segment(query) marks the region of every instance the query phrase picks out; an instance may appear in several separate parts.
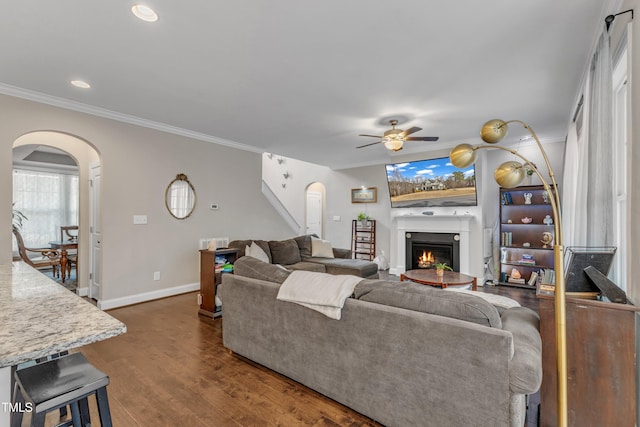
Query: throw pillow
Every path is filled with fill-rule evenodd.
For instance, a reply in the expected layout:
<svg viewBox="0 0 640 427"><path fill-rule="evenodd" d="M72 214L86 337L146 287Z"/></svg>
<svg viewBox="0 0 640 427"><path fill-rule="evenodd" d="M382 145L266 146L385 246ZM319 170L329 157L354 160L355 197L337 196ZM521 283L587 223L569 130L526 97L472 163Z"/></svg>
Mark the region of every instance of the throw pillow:
<svg viewBox="0 0 640 427"><path fill-rule="evenodd" d="M246 246L245 251L245 255L247 256L251 256L263 262L268 263L269 263L269 258L265 252L256 242L252 242L250 246Z"/></svg>
<svg viewBox="0 0 640 427"><path fill-rule="evenodd" d="M311 256L314 257L330 258L334 258L333 250L330 242L329 241L313 238L312 239L312 250Z"/></svg>
<svg viewBox="0 0 640 427"><path fill-rule="evenodd" d="M294 239L298 245L301 258L306 258L311 257L311 239L312 239L311 235L302 235L304 236L299 236Z"/></svg>
<svg viewBox="0 0 640 427"><path fill-rule="evenodd" d="M269 241L269 246L273 264L289 265L301 262L301 258L298 245L294 239L288 239L290 240L276 241Z"/></svg>

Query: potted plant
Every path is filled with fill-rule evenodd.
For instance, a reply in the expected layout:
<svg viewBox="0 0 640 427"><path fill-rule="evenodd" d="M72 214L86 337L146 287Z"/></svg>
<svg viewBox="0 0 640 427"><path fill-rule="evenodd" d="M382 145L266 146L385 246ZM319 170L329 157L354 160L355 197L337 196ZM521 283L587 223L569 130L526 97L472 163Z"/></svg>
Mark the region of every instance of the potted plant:
<svg viewBox="0 0 640 427"><path fill-rule="evenodd" d="M453 269L445 263L435 263L436 272L437 276L442 276L444 275L444 271L445 269L451 271L453 271Z"/></svg>
<svg viewBox="0 0 640 427"><path fill-rule="evenodd" d="M15 203L12 203L12 229L14 232L17 231L21 231L23 220L27 220L28 218L20 211L16 209L15 208Z"/></svg>
<svg viewBox="0 0 640 427"><path fill-rule="evenodd" d="M357 217L357 221L358 220L361 227L366 227L367 225L367 221L371 219L366 213L362 212L360 212Z"/></svg>

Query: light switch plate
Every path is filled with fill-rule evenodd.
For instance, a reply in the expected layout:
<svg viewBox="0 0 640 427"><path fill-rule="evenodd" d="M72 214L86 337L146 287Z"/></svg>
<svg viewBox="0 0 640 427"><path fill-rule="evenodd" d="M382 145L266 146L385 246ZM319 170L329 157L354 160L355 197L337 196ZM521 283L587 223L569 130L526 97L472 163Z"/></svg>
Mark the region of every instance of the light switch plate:
<svg viewBox="0 0 640 427"><path fill-rule="evenodd" d="M134 215L133 218L133 224L136 225L142 225L147 224L147 216L145 215Z"/></svg>

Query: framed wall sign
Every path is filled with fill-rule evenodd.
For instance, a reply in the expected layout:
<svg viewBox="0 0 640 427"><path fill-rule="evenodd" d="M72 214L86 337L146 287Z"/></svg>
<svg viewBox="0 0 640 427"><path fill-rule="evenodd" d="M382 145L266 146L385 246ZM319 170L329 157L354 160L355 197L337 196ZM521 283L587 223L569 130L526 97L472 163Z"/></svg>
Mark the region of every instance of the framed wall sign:
<svg viewBox="0 0 640 427"><path fill-rule="evenodd" d="M362 188L351 189L351 203L377 203L377 187L368 187L370 188L360 187Z"/></svg>

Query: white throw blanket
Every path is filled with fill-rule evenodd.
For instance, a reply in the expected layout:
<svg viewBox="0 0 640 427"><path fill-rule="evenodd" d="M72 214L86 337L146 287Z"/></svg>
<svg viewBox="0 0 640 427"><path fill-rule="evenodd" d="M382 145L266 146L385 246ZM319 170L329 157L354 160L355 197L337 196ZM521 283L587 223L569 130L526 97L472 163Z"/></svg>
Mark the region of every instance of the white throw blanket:
<svg viewBox="0 0 640 427"><path fill-rule="evenodd" d="M304 271L293 271L280 287L277 297L278 300L286 301L296 303L319 312L333 319L339 320L341 317L341 310L344 305L345 300L352 295L355 287L362 279L361 277L346 275L334 275L323 273Z"/></svg>

